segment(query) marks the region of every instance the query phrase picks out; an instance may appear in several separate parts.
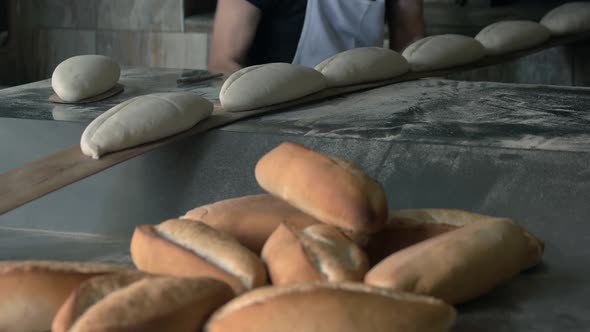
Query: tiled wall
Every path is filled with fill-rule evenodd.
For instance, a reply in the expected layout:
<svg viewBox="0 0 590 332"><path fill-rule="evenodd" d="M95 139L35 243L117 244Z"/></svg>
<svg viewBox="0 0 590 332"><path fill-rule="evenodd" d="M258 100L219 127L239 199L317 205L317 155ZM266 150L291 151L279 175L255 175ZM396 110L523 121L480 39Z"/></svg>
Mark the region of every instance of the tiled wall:
<svg viewBox="0 0 590 332"><path fill-rule="evenodd" d="M202 32L184 32L183 14L183 0L10 0L18 20L15 24L19 56L22 60L19 67L19 77L20 83L33 81L50 77L55 66L65 59L74 55L95 53L111 56L123 65L180 68L206 68L207 59L208 35Z"/></svg>
<svg viewBox="0 0 590 332"><path fill-rule="evenodd" d="M10 0L13 22L17 30L13 35L11 50L0 51L0 84L17 84L48 78L58 63L73 55L95 53L112 56L123 65L180 68L206 68L211 15L195 16L196 23L189 20L185 31L183 0ZM590 86L590 41L576 45L553 49L509 63L450 76L456 79L566 85L579 85ZM454 5L455 0L426 0L426 18L429 34L454 33L474 35L484 26L499 19L514 18L539 19L553 4L542 4L531 2L533 6L489 9L489 0L470 1L467 9Z"/></svg>

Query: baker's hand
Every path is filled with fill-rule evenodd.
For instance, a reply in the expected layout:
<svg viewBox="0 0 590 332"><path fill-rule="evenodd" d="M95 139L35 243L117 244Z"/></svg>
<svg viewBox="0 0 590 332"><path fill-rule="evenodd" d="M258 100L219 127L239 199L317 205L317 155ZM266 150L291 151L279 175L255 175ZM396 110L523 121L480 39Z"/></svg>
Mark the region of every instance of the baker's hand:
<svg viewBox="0 0 590 332"><path fill-rule="evenodd" d="M397 51L402 51L413 42L424 37L425 37L425 27L423 9L423 0L388 0L389 12L390 13L388 22L389 26L390 48Z"/></svg>

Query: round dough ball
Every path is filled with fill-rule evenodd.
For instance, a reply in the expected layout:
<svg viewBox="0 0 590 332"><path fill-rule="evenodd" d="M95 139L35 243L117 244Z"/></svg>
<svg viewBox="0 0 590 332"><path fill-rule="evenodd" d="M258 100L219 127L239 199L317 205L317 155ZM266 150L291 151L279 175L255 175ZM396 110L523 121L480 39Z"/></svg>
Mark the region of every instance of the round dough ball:
<svg viewBox="0 0 590 332"><path fill-rule="evenodd" d="M366 47L351 49L337 54L323 61L314 68L325 76L328 87L344 86L390 79L404 74L409 71L409 65L406 59L398 53L392 50L378 47Z"/></svg>
<svg viewBox="0 0 590 332"><path fill-rule="evenodd" d="M479 60L485 56L485 49L479 42L472 38L466 36L451 34L431 36L419 40L410 45L404 50L403 55L409 62L411 70L415 72L438 70L467 64L475 62Z"/></svg>
<svg viewBox="0 0 590 332"><path fill-rule="evenodd" d="M60 63L53 72L51 81L53 90L63 101L73 102L95 96L104 92L115 86L119 79L120 75L120 67L114 60L109 57L100 55L83 55L71 57Z"/></svg>
<svg viewBox="0 0 590 332"><path fill-rule="evenodd" d="M587 31L590 31L590 2L570 2L555 8L546 14L542 19L540 23L549 29L553 35L563 35Z"/></svg>
<svg viewBox="0 0 590 332"><path fill-rule="evenodd" d="M269 63L271 64L258 65L244 68L232 74L223 84L219 97L223 109L227 111L241 111L253 109L289 101L320 91L326 87L326 81L323 75L314 69L298 65L286 63Z"/></svg>
<svg viewBox="0 0 590 332"><path fill-rule="evenodd" d="M548 40L551 36L550 31L539 23L531 21L500 21L487 26L479 32L475 39L483 45L488 55L499 55L529 48L539 45Z"/></svg>
<svg viewBox="0 0 590 332"><path fill-rule="evenodd" d="M81 138L81 149L84 154L97 159L104 153L121 150L163 138L180 132L189 129L210 115L213 110L213 104L200 96L188 93L160 93L136 97L126 101L110 109L91 122L85 130Z"/></svg>

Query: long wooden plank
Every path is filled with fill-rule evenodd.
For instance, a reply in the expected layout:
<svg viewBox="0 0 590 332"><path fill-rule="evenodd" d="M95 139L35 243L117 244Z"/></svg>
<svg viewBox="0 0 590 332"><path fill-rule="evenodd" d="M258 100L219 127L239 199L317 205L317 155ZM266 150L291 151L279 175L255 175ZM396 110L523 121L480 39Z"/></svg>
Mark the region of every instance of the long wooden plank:
<svg viewBox="0 0 590 332"><path fill-rule="evenodd" d="M555 38L542 45L535 48L506 55L486 58L477 63L459 67L443 70L407 74L390 80L339 88L331 88L300 99L254 110L233 113L225 112L217 105L215 111L211 117L189 130L174 136L159 141L107 155L98 160L94 160L82 154L78 145L55 153L0 175L0 215L67 185L97 173L119 163L156 148L187 137L246 118L288 109L292 107L323 100L333 97L405 81L429 77L444 76L456 72L469 70L502 63L546 49L590 38L590 33L585 33L559 38Z"/></svg>
<svg viewBox="0 0 590 332"><path fill-rule="evenodd" d="M92 159L82 153L79 145L68 148L0 175L0 214L4 213L53 191L101 171L119 163L158 147L183 138L250 116L256 112L250 112L242 114L233 114L225 112L218 112L206 120L187 131L165 139L133 148L109 154L97 160Z"/></svg>

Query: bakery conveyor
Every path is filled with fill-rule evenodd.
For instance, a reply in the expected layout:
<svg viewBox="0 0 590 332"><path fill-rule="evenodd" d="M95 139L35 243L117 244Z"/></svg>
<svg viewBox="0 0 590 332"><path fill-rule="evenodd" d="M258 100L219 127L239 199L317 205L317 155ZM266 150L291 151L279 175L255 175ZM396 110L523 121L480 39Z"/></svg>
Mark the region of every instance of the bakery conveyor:
<svg viewBox="0 0 590 332"><path fill-rule="evenodd" d="M513 218L546 242L544 262L477 301L459 307L460 316L454 331L587 331L590 327L590 251L587 247L590 239L590 88L580 88L468 82L427 79L396 84L294 108L289 111L243 121L158 148L58 190L0 216L0 259L49 259L130 262L127 247L135 224L156 223L180 215L195 206L231 197L262 192L253 176L255 161L280 142L292 141L354 161L384 184L391 209L431 207L461 208L482 213ZM157 91L190 90L214 100L221 84L219 80L181 86L175 83L180 71L130 68L123 72L124 93L106 101L84 107L51 104L45 100L51 93L49 82L44 81L0 91L0 172L5 172L77 143L86 124L101 112L131 96Z"/></svg>

